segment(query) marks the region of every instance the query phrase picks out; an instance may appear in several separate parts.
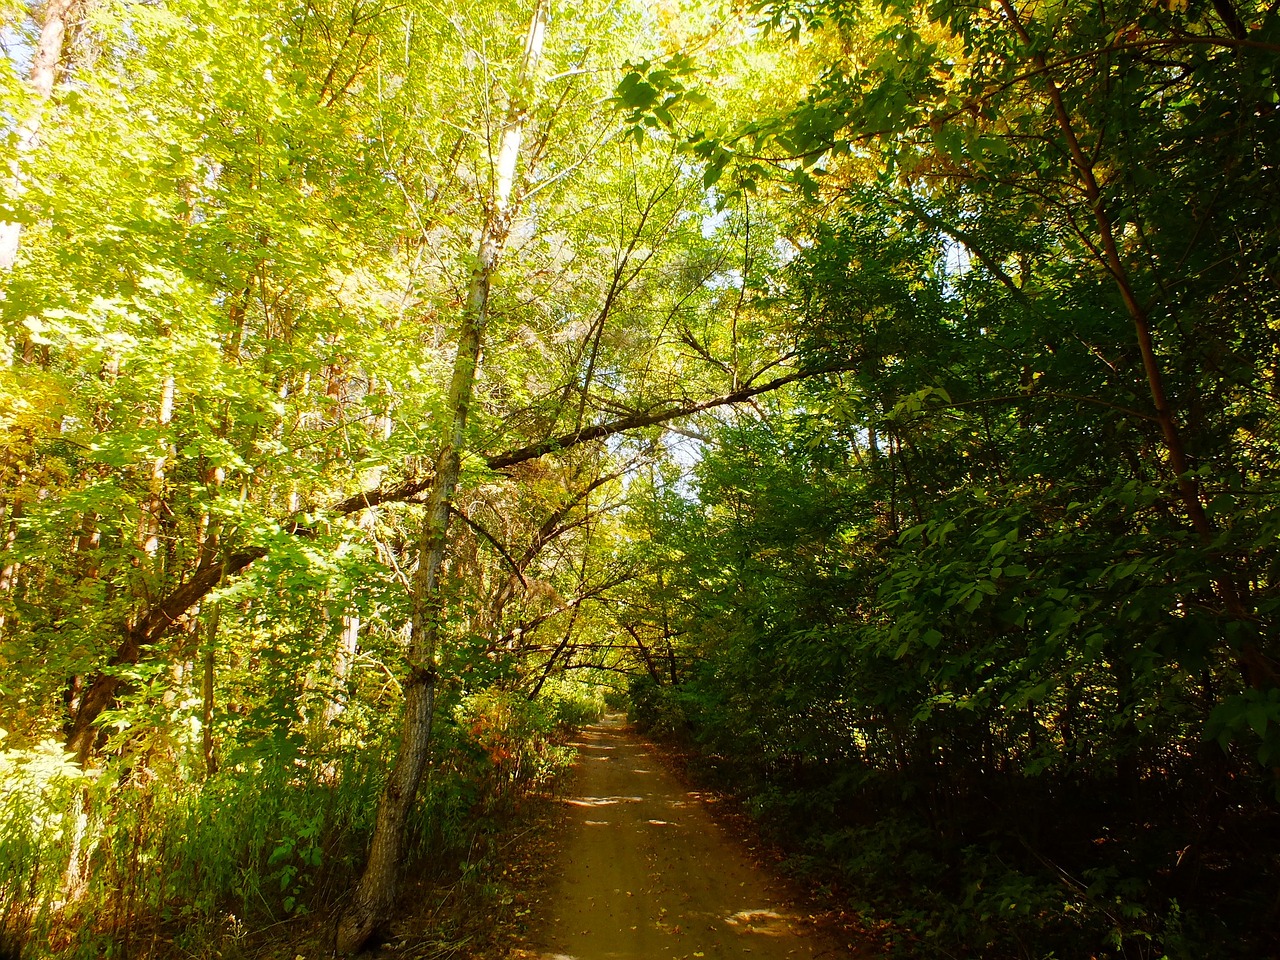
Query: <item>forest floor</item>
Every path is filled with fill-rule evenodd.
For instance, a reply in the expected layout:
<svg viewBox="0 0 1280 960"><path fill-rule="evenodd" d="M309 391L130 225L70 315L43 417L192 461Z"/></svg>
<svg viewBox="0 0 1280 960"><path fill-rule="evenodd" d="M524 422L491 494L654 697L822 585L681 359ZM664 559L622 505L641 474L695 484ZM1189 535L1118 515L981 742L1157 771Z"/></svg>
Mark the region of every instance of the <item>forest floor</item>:
<svg viewBox="0 0 1280 960"><path fill-rule="evenodd" d="M860 955L822 929L815 915L796 905L786 889L756 860L754 849L710 815L706 798L685 785L657 759L656 752L627 728L621 716L612 716L584 730L576 741L579 761L561 803L564 809L555 858L525 937L508 955L514 960L681 960L686 958L772 960L813 960Z"/></svg>
<svg viewBox="0 0 1280 960"><path fill-rule="evenodd" d="M751 819L726 798L690 783L678 754L640 739L618 714L582 730L570 743L579 751L575 768L551 797L532 797L495 838L483 872L446 883L430 878L406 878L398 916L385 938L366 954L373 960L776 960L868 960L885 955L874 932L860 927L852 916L778 877L779 853L760 840ZM332 918L315 918L239 955L247 960L307 960L330 956Z"/></svg>

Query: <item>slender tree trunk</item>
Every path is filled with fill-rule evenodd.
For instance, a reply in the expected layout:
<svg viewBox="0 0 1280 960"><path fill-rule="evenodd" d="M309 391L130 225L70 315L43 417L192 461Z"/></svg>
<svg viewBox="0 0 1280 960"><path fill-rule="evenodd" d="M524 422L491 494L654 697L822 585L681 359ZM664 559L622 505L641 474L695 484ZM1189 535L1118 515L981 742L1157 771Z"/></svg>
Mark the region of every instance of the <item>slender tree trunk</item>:
<svg viewBox="0 0 1280 960"><path fill-rule="evenodd" d="M589 525L579 572L579 588L580 600L573 605L563 638L552 653L528 697L530 701L536 700L548 679L552 676L556 664L562 653L568 650L564 660L564 669L568 670L568 664L577 649L576 645L570 645L582 604L589 592L587 581L591 544L591 535L592 529ZM588 509L587 518L590 521L589 498L586 505Z"/></svg>
<svg viewBox="0 0 1280 960"><path fill-rule="evenodd" d="M20 565L17 561L10 559L17 537L19 526L19 520L22 516L23 504L21 500L15 497L7 514L7 520L0 549L0 597L15 591ZM6 623L6 615L4 609L0 607L0 636L2 636Z"/></svg>
<svg viewBox="0 0 1280 960"><path fill-rule="evenodd" d="M507 578L499 585L490 603L485 628L496 641L501 634L501 623L507 605L515 595L518 587L529 588L523 573L548 545L570 530L589 522L591 515L589 508L585 509L584 516L575 520L569 520L570 515L578 506L589 503L589 497L596 489L622 476L624 471L615 471L595 478L584 488L575 493L544 520L519 559L511 562Z"/></svg>
<svg viewBox="0 0 1280 960"><path fill-rule="evenodd" d="M669 599L666 592L666 586L660 567L657 572L659 592L661 598L660 607L662 634L668 662L669 681L672 687L679 686L678 668L672 636L672 632L669 611Z"/></svg>
<svg viewBox="0 0 1280 960"><path fill-rule="evenodd" d="M39 138L42 107L52 94L57 68L62 58L68 23L78 0L48 0L43 9L41 32L33 53L28 82L35 101L32 115L18 127L17 165L36 148ZM0 270L10 270L16 259L21 233L21 224L12 222L0 221ZM14 168L11 175L14 181L13 192L19 196L22 191L20 171Z"/></svg>
<svg viewBox="0 0 1280 960"><path fill-rule="evenodd" d="M623 624L624 629L630 634L634 641L651 678L657 686L663 686L663 680L656 666L650 651L641 638L637 630L631 625Z"/></svg>
<svg viewBox="0 0 1280 960"><path fill-rule="evenodd" d="M488 316L488 300L496 265L505 243L516 207L511 197L527 118L527 93L541 57L547 18L544 0L537 0L526 35L524 56L501 135L495 166L495 191L487 208L465 304L448 399L452 420L437 462L424 522L418 541L418 563L411 589L411 629L408 654L409 677L405 687L405 705L398 753L380 801L368 860L357 889L337 928L336 948L345 954L360 949L393 905L407 819L427 762L436 682L435 662L443 611L439 575L445 557L451 506L460 471L465 434Z"/></svg>
<svg viewBox="0 0 1280 960"><path fill-rule="evenodd" d="M326 729L335 722L344 710L346 705L345 689L358 652L361 623L360 617L354 613L342 614L340 635L333 663L333 675L334 687L326 702L323 714L323 722Z"/></svg>
<svg viewBox="0 0 1280 960"><path fill-rule="evenodd" d="M152 560L153 566L151 573L158 577L160 572L158 565L161 561L159 550L161 522L165 507L165 489L167 465L172 453L171 445L166 440L163 450L152 460L148 501L140 521L139 539L144 553ZM172 421L176 384L174 375L170 373L164 378L156 419L156 427L163 432Z"/></svg>
<svg viewBox="0 0 1280 960"><path fill-rule="evenodd" d="M201 722L202 738L202 753L206 777L214 776L218 769L213 731L213 720L215 709L216 644L220 623L220 601L210 604L206 628L201 690L202 700Z"/></svg>
<svg viewBox="0 0 1280 960"><path fill-rule="evenodd" d="M568 648L568 653L565 658L566 667L576 648L570 646L578 613L581 608L580 604L574 606L570 614L570 621L565 630L563 637L550 656L532 690L528 695L528 700L533 701L537 699L547 680L551 677L556 664L562 654Z"/></svg>
<svg viewBox="0 0 1280 960"><path fill-rule="evenodd" d="M1076 129L1043 53L1034 53L1031 58L1049 96L1055 119L1094 215L1104 263L1114 281L1134 327L1148 388L1164 441L1167 461L1191 526L1205 546L1213 542L1219 531L1207 512L1199 483L1192 475L1182 430L1167 394L1160 361L1156 353L1150 317L1138 299L1119 250L1112 221L1094 166L1078 137ZM1254 641L1246 641L1237 647L1240 668L1250 685L1261 688L1275 686L1280 680L1274 663ZM1213 573L1215 591L1229 617L1236 620L1248 620L1248 611L1238 583L1228 570ZM1019 40L1032 49L1033 43L1012 0L999 0ZM1215 5L1221 15L1224 7L1234 15L1230 2Z"/></svg>

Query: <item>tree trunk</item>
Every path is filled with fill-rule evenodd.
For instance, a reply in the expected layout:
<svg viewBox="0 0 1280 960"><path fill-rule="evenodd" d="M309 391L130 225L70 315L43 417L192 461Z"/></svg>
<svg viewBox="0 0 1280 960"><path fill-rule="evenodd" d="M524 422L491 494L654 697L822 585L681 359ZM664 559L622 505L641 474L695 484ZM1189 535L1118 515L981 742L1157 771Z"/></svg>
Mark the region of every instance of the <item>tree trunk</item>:
<svg viewBox="0 0 1280 960"><path fill-rule="evenodd" d="M1160 362L1156 353L1150 318L1136 296L1120 252L1112 221L1093 162L1085 150L1043 53L1034 53L1031 59L1049 96L1055 119L1094 215L1100 241L1101 259L1114 281L1134 328L1148 388L1164 441L1166 458L1191 526L1205 547L1213 543L1219 531L1208 515L1200 485L1192 475L1182 431L1167 394ZM1242 674L1252 687L1266 689L1280 683L1276 665L1254 641L1247 640L1237 645L1236 653ZM1240 587L1229 569L1212 573L1215 592L1229 618L1239 621L1249 620L1249 612ZM1035 46L1011 0L999 0L1018 38L1031 50Z"/></svg>
<svg viewBox="0 0 1280 960"><path fill-rule="evenodd" d="M162 518L166 508L165 495L168 462L173 452L170 442L164 440L162 449L152 461L149 482L148 497L139 521L139 539L142 550L152 562L151 574L160 582L160 570L158 565L161 561L159 550ZM176 386L175 376L171 372L163 380L156 418L156 428L163 433L170 425L172 420Z"/></svg>
<svg viewBox="0 0 1280 960"><path fill-rule="evenodd" d="M326 729L335 723L345 709L347 697L346 689L359 647L361 620L357 614L351 612L342 615L340 635L333 662L333 687L325 705L323 713L323 724Z"/></svg>
<svg viewBox="0 0 1280 960"><path fill-rule="evenodd" d="M644 643L635 627L628 624L623 624L623 628L627 631L634 640L649 674L656 686L663 686L663 681L651 654L648 648Z"/></svg>
<svg viewBox="0 0 1280 960"><path fill-rule="evenodd" d="M202 740L202 753L205 769L205 777L212 777L218 769L213 732L213 720L215 709L215 689L216 647L220 616L220 603L216 602L210 605L207 623L201 688L202 704L201 718Z"/></svg>
<svg viewBox="0 0 1280 960"><path fill-rule="evenodd" d="M0 543L0 597L15 591L20 564L16 561L10 559L17 537L19 526L19 520L22 516L23 504L21 500L15 497L9 510L2 543ZM6 623L6 615L4 609L0 607L0 635L2 637Z"/></svg>
<svg viewBox="0 0 1280 960"><path fill-rule="evenodd" d="M555 509L541 524L523 553L518 560L509 561L510 570L507 577L499 586L490 602L485 629L496 640L501 634L501 624L506 607L515 595L518 587L529 587L523 574L548 545L567 532L590 521L591 513L587 509L582 518L574 520L568 518L578 506L589 503L589 497L596 489L622 476L624 471L616 471L595 477L586 487L572 495L570 499Z"/></svg>
<svg viewBox="0 0 1280 960"><path fill-rule="evenodd" d="M488 300L494 272L518 203L511 200L527 116L527 93L540 59L546 30L545 0L537 0L526 35L524 55L502 132L495 164L495 192L487 208L463 313L448 400L452 420L437 462L418 545L418 564L411 587L411 629L408 654L410 676L405 688L405 707L398 753L380 801L367 864L351 903L339 922L335 948L344 954L359 950L387 915L395 899L397 875L407 821L427 760L436 680L435 661L443 611L439 574L445 557L451 506L460 471L465 435L488 314Z"/></svg>
<svg viewBox="0 0 1280 960"><path fill-rule="evenodd" d="M547 680L551 677L556 664L562 654L568 648L568 653L565 657L565 669L577 646L569 647L580 606L574 606L570 615L570 622L565 631L563 637L544 666L534 686L527 697L530 702L536 700Z"/></svg>
<svg viewBox="0 0 1280 960"><path fill-rule="evenodd" d="M61 60L68 23L78 0L48 0L44 7L41 31L33 54L28 80L35 101L33 114L18 127L17 159L12 175L14 179L13 194L20 197L22 190L20 171L16 168L38 143L42 108L52 93L58 65ZM21 234L20 223L0 221L0 270L9 270L15 262Z"/></svg>

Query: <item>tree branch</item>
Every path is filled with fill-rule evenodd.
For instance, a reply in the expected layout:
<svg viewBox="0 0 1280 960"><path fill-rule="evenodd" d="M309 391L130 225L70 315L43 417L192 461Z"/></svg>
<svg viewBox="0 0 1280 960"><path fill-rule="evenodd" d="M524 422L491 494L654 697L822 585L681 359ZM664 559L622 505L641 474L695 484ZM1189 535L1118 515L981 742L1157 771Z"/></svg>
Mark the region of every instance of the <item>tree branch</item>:
<svg viewBox="0 0 1280 960"><path fill-rule="evenodd" d="M500 470L588 442L604 439L628 431L661 424L715 408L744 402L787 385L810 377L850 369L846 363L816 369L796 371L758 385L748 386L708 400L639 413L587 427L524 447L487 457L486 462L491 469Z"/></svg>
<svg viewBox="0 0 1280 960"><path fill-rule="evenodd" d="M520 567L498 540L481 525L462 511L451 505L449 509L451 514L459 518L469 527L493 546L508 565L527 591L529 586Z"/></svg>
<svg viewBox="0 0 1280 960"><path fill-rule="evenodd" d="M222 561L198 564L191 577L147 610L127 632L104 670L92 679L67 730L67 745L84 763L91 752L97 734L95 722L114 700L122 680L110 668L136 664L148 656L150 648L226 578L239 573L270 552L267 546L251 546L228 556ZM743 402L809 377L849 369L847 364L799 371L700 402L648 411L601 423L531 445L484 458L490 469L501 470L588 442L603 439L631 430L665 423L706 410ZM435 477L414 477L390 487L353 495L328 507L327 514L347 515L384 504L410 501L429 488ZM313 536L315 532L293 520L281 524L287 531L303 536ZM616 584L612 582L573 601L579 603ZM539 618L526 626L531 630L548 617L565 611L566 607ZM588 491L611 478L612 474L590 485Z"/></svg>

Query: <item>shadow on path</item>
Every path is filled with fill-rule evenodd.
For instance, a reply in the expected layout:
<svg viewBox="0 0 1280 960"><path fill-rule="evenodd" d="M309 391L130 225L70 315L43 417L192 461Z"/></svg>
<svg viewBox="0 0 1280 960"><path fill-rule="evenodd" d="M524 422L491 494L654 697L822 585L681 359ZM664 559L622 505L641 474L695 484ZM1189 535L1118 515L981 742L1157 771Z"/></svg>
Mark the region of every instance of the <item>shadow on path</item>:
<svg viewBox="0 0 1280 960"><path fill-rule="evenodd" d="M576 744L580 757L566 802L569 812L557 873L539 935L524 956L548 960L679 960L683 958L774 960L814 960L849 956L805 930L779 892L751 861L743 848L714 823L695 794L688 792L650 756L617 715L585 730Z"/></svg>

